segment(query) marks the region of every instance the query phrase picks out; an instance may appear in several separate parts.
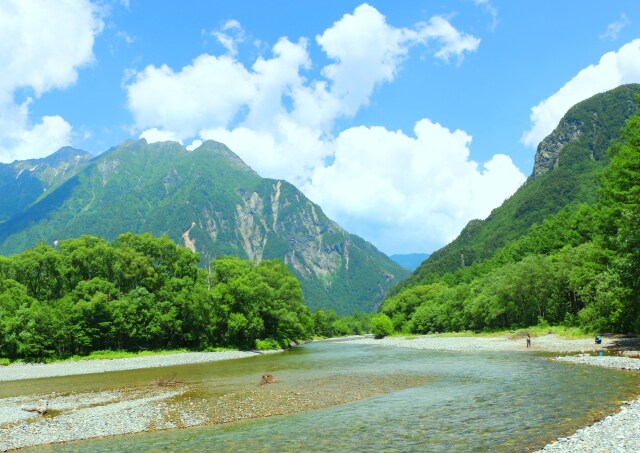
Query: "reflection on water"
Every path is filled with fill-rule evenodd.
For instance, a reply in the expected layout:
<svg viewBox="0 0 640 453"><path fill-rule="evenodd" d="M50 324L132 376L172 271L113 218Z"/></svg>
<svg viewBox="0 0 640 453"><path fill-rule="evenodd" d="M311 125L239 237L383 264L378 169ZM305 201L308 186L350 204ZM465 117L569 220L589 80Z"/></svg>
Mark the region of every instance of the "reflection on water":
<svg viewBox="0 0 640 453"><path fill-rule="evenodd" d="M472 354L389 348L341 343L322 342L309 344L288 353L232 361L132 372L113 373L109 375L46 380L48 385L81 385L86 389L106 385L127 385L162 374L172 373L196 386L207 399L254 391L260 376L268 371L278 379L278 383L268 387L274 399L298 393L312 402L314 393L334 395L333 406L299 413L203 427L155 432L69 443L37 450L97 452L154 451L435 451L527 451L588 423L619 406L621 400L629 399L637 393L640 377L635 373L553 362L545 358L525 353L492 353ZM350 402L338 405L340 398Z"/></svg>

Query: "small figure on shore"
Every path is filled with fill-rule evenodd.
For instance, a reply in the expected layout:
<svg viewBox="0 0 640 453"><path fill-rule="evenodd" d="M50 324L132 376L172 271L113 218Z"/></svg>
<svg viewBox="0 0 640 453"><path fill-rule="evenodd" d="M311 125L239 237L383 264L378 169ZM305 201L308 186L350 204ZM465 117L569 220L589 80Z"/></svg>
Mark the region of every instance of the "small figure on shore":
<svg viewBox="0 0 640 453"><path fill-rule="evenodd" d="M529 348L531 347L531 339L530 334L527 334L526 343L526 347Z"/></svg>
<svg viewBox="0 0 640 453"><path fill-rule="evenodd" d="M602 339L601 336L597 335L595 337L595 344L599 344L598 345L602 343Z"/></svg>
<svg viewBox="0 0 640 453"><path fill-rule="evenodd" d="M36 412L41 415L45 415L48 411L48 400L39 400L40 406L34 407L22 408L23 411L32 412Z"/></svg>

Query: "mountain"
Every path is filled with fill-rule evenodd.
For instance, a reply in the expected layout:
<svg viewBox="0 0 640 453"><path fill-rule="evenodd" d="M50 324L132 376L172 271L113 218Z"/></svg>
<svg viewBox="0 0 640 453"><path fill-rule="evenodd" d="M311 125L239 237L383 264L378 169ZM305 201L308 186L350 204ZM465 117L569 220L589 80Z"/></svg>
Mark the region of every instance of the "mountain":
<svg viewBox="0 0 640 453"><path fill-rule="evenodd" d="M92 155L84 151L68 147L64 147L46 158L18 161L8 164L0 164L0 201L0 223L24 210L52 187L58 185L75 174L83 165L91 159Z"/></svg>
<svg viewBox="0 0 640 453"><path fill-rule="evenodd" d="M408 272L364 240L347 232L325 215L320 207L314 204L287 181L262 178L223 144L209 140L191 152L175 142L149 143L141 140L125 142L93 159L75 174L27 208L0 225L0 253L9 254L23 250L42 240L51 245L61 239L89 234L112 240L124 232L163 234L201 254L203 265L215 257L231 255L258 261L277 258L283 260L302 281L306 304L311 308L333 309L340 314L349 314L355 310L372 312L385 296L389 288L407 276Z"/></svg>
<svg viewBox="0 0 640 453"><path fill-rule="evenodd" d="M611 141L617 138L626 120L639 112L636 96L640 93L640 84L629 84L594 96L577 104L566 113L555 130L538 145L532 174L522 187L484 220L471 220L455 240L432 254L412 275L390 291L389 296L418 284L433 281L464 266L490 258L496 251L527 233L532 225L537 224L565 207L583 203L594 203L596 196L599 176L610 161L606 151Z"/></svg>
<svg viewBox="0 0 640 453"><path fill-rule="evenodd" d="M424 253L413 253L411 254L395 254L390 256L391 259L398 264L406 269L413 271L424 261L431 255Z"/></svg>

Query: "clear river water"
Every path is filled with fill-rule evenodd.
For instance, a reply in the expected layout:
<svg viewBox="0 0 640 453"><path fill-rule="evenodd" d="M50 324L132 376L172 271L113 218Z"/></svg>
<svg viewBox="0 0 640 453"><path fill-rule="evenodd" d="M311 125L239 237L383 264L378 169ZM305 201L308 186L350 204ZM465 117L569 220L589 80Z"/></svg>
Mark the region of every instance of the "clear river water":
<svg viewBox="0 0 640 453"><path fill-rule="evenodd" d="M219 398L228 393L255 390L262 374L271 372L278 382L270 386L274 399L284 395L300 395L309 408L296 413L181 429L167 430L81 441L32 449L36 451L93 452L168 451L254 451L264 452L425 451L530 451L614 411L623 402L639 394L640 377L638 373L551 361L547 357L526 352L466 353L420 350L324 341L311 343L281 354L270 354L253 358L178 367L24 381L20 394L28 394L31 386L40 393L50 388L83 390L131 385L154 376L173 374L196 388L200 398ZM7 384L0 385L0 393L7 393Z"/></svg>

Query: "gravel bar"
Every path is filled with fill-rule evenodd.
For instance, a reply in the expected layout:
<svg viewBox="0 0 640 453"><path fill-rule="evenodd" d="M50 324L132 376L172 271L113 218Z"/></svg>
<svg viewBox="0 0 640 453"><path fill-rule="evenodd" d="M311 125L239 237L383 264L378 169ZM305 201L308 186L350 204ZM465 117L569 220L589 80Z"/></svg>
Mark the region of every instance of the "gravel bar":
<svg viewBox="0 0 640 453"><path fill-rule="evenodd" d="M526 348L526 338L512 338L509 336L493 337L475 336L461 337L444 336L435 334L408 338L395 336L376 339L370 337L353 339L352 342L359 344L372 344L385 346L447 351L474 352L521 351L541 352L539 351L568 353L573 352L585 352L615 348L619 340L612 338L604 338L601 345L596 345L593 339L565 339L556 334L551 334L533 338L531 348Z"/></svg>
<svg viewBox="0 0 640 453"><path fill-rule="evenodd" d="M134 433L152 429L157 420L161 419L162 412L167 400L180 394L182 389L170 390L152 389L146 391L81 393L70 395L46 395L58 413L53 417L27 413L20 410L25 404L32 403L32 399L22 397L14 398L0 399L0 452L32 446L90 438Z"/></svg>
<svg viewBox="0 0 640 453"><path fill-rule="evenodd" d="M137 369L163 367L251 357L260 354L256 352L240 351L224 351L220 352L191 352L167 354L148 355L137 357L114 359L105 359L83 360L75 362L61 362L45 364L18 363L7 366L0 366L0 381L10 381L28 379L99 373Z"/></svg>

